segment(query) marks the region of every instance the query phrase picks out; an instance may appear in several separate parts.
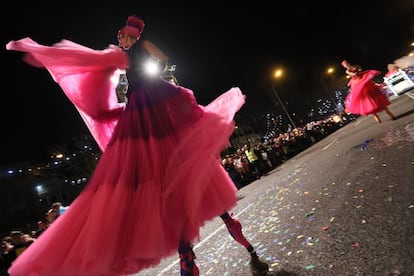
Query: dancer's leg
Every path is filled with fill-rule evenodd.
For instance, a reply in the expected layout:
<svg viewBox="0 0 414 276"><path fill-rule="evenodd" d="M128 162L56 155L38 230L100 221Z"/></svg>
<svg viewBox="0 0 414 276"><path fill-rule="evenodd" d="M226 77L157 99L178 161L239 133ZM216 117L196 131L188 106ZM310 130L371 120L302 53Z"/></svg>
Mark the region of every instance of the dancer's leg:
<svg viewBox="0 0 414 276"><path fill-rule="evenodd" d="M374 118L377 123L381 123L381 121L379 117L375 112L374 114L372 114Z"/></svg>
<svg viewBox="0 0 414 276"><path fill-rule="evenodd" d="M244 247L246 248L249 253L250 253L254 250L252 246L247 240L244 236L242 232L242 227L240 222L236 219L232 218L228 212L226 212L220 216L224 222L230 234L233 238L235 240Z"/></svg>
<svg viewBox="0 0 414 276"><path fill-rule="evenodd" d="M269 268L268 264L265 263L259 260L256 252L253 247L245 237L242 232L242 226L240 222L236 219L232 218L228 212L226 212L220 216L224 222L229 232L233 239L246 248L250 255L251 259L250 265L251 269L254 274L259 273L263 273L267 272Z"/></svg>
<svg viewBox="0 0 414 276"><path fill-rule="evenodd" d="M386 106L385 111L392 120L395 120L396 119L394 114L390 111L388 107L387 108Z"/></svg>
<svg viewBox="0 0 414 276"><path fill-rule="evenodd" d="M197 266L194 261L196 257L192 249L191 243L182 241L183 242L180 242L178 250L180 259L180 275L183 276L199 276L199 270Z"/></svg>

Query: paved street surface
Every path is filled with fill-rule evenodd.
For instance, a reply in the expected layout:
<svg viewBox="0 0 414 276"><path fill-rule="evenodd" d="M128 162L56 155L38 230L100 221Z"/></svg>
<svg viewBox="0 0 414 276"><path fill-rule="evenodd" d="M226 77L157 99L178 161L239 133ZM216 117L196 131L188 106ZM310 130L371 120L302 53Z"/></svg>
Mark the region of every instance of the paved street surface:
<svg viewBox="0 0 414 276"><path fill-rule="evenodd" d="M241 189L239 193L240 199L237 205L231 212L242 222L245 235L255 247L261 259L269 263L271 270L267 275L328 275L360 276L371 275L399 275L414 276L414 94L407 93L394 99L390 107L397 117L393 122L386 114L380 113L383 123L377 124L372 117L360 117L300 154L284 163L266 176ZM201 275L250 275L248 253L230 237L221 219L217 218L203 226L201 233L201 239L194 249ZM172 256L161 263L158 267L142 271L135 275L179 275L178 256Z"/></svg>

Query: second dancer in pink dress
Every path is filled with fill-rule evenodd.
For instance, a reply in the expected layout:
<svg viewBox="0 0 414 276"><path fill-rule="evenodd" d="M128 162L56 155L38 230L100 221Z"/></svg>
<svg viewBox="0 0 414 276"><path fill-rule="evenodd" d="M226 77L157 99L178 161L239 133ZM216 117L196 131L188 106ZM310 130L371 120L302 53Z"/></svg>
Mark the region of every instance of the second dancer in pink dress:
<svg viewBox="0 0 414 276"><path fill-rule="evenodd" d="M381 123L381 120L377 113L385 111L393 121L395 117L388 107L390 102L383 88L372 80L376 76L382 73L377 70L368 70L362 71L362 68L358 65L351 65L348 61L344 60L341 65L346 68L346 72L351 78L347 85L350 87L350 92L347 96L345 102L345 110L350 113L364 116L371 115L373 116L376 122Z"/></svg>

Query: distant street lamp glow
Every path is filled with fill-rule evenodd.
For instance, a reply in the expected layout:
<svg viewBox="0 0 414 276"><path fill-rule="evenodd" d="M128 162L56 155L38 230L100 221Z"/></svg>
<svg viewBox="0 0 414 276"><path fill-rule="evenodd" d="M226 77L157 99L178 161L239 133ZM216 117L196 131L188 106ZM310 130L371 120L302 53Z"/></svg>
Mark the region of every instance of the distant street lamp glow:
<svg viewBox="0 0 414 276"><path fill-rule="evenodd" d="M292 125L293 128L296 128L296 125L290 115L285 106L281 100L279 94L278 94L273 82L272 83L272 88L274 95L275 93L276 98L281 106L282 108L289 120ZM283 69L276 69L273 74L273 77L276 79L281 78L283 75Z"/></svg>
<svg viewBox="0 0 414 276"><path fill-rule="evenodd" d="M274 78L278 79L276 78L281 78L283 75L283 70L281 69L276 69L274 72Z"/></svg>
<svg viewBox="0 0 414 276"><path fill-rule="evenodd" d="M331 95L329 87L332 87L332 83L335 71L335 67L330 66L322 73L321 80L320 80L325 94L326 93L329 97L333 104L334 103L336 102L334 97ZM327 85L326 81L328 81L330 85Z"/></svg>
<svg viewBox="0 0 414 276"><path fill-rule="evenodd" d="M38 194L42 193L44 190L43 186L39 184L39 185L36 186L36 190Z"/></svg>
<svg viewBox="0 0 414 276"><path fill-rule="evenodd" d="M329 67L326 71L327 74L329 75L335 72L335 68L331 67Z"/></svg>

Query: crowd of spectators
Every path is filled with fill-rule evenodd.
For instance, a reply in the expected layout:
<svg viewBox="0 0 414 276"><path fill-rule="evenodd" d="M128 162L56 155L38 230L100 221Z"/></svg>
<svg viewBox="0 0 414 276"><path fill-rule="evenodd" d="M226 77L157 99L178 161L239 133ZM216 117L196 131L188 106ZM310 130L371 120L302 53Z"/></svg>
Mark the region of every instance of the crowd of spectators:
<svg viewBox="0 0 414 276"><path fill-rule="evenodd" d="M301 127L295 128L288 132L282 133L266 142L260 142L253 144L248 143L233 152L222 156L222 164L238 188L239 189L264 176L290 158L301 152L343 126L347 121L342 118L332 116L326 120L313 121Z"/></svg>
<svg viewBox="0 0 414 276"><path fill-rule="evenodd" d="M59 216L64 211L66 207L62 206L61 202L54 202L51 207L45 214L44 218L38 221L36 228L31 230L27 233L23 231L19 230L14 230L10 232L8 236L3 237L1 241L0 262L0 276L4 276L9 275L7 271L11 264L19 255L23 253L25 249L29 247Z"/></svg>

